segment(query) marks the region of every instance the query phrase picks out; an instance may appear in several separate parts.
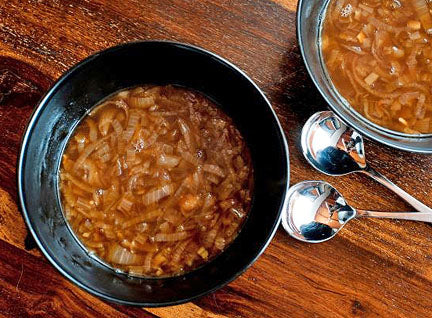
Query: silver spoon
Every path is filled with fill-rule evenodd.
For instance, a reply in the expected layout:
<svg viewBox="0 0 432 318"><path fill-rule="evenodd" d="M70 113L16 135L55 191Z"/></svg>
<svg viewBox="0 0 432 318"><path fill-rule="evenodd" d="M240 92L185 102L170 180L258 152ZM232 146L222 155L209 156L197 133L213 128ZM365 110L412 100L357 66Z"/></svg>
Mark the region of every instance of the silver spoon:
<svg viewBox="0 0 432 318"><path fill-rule="evenodd" d="M287 194L286 208L282 211L282 224L285 230L293 237L304 242L315 243L323 242L330 239L336 235L347 222L355 218L365 217L384 218L399 219L428 222L432 222L432 214L425 212L380 212L355 209L348 205L342 195L333 187L329 184L323 181L303 181L291 187Z"/></svg>
<svg viewBox="0 0 432 318"><path fill-rule="evenodd" d="M400 188L387 178L370 167L366 162L364 150L364 144L362 136L352 129L344 124L332 111L325 111L316 113L310 117L303 127L301 137L301 145L303 153L308 162L318 170L328 175L338 176L356 172L362 172L388 188L394 192L418 211L432 213L432 209L427 206Z"/></svg>

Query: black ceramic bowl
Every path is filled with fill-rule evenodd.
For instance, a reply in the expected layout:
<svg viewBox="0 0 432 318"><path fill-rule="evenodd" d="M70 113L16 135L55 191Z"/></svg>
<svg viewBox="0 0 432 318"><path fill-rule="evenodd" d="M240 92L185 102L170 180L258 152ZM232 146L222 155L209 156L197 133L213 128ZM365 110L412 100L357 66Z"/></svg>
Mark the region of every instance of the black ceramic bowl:
<svg viewBox="0 0 432 318"><path fill-rule="evenodd" d="M83 289L102 298L119 303L143 306L158 306L178 304L215 290L231 281L247 269L264 250L271 240L278 226L288 185L289 171L287 143L277 118L267 99L255 84L243 73L230 63L211 53L196 47L177 43L151 41L131 43L111 48L90 57L74 67L57 81L42 100L33 115L24 136L18 167L19 194L26 222L41 250L53 265L65 276ZM117 91L138 85L149 84L174 84L195 89L210 97L233 119L249 146L253 163L255 184L252 208L238 236L226 250L213 260L200 268L181 276L169 278L138 278L115 272L94 259L80 246L66 225L58 195L58 170L63 149L72 130L80 119L100 100Z"/></svg>

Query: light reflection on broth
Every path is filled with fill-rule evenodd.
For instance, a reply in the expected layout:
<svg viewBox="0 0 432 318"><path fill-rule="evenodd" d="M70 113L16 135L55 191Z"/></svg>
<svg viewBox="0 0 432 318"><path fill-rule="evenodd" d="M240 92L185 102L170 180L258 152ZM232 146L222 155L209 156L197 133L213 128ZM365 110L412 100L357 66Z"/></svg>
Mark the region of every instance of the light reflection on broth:
<svg viewBox="0 0 432 318"><path fill-rule="evenodd" d="M132 90L120 92L97 107L83 119L71 136L63 156L60 172L60 189L65 215L71 227L85 247L114 268L137 275L150 276L169 276L181 274L193 269L221 253L236 236L250 208L252 181L252 168L248 150L240 134L230 119L205 97L193 91L170 86L156 87L139 87Z"/></svg>
<svg viewBox="0 0 432 318"><path fill-rule="evenodd" d="M381 126L408 134L431 133L432 99L431 91L432 73L432 48L431 44L432 20L430 9L426 0L330 0L323 25L321 42L324 61L333 84L350 105L368 119Z"/></svg>

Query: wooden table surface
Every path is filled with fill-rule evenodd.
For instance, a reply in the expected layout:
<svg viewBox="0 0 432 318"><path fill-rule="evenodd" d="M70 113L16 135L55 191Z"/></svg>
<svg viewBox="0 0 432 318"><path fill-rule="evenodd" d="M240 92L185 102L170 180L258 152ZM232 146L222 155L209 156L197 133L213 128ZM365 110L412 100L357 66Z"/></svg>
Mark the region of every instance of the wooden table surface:
<svg viewBox="0 0 432 318"><path fill-rule="evenodd" d="M166 39L195 44L216 53L238 65L262 88L274 106L288 137L291 155L291 184L307 179L324 179L336 186L355 207L383 210L410 210L408 206L381 186L361 175L331 178L314 171L304 160L299 150L299 134L303 123L313 112L325 109L326 105L306 73L299 51L295 33L295 0L24 0L2 0L0 4L0 317L176 317L428 317L432 315L432 227L427 224L400 221L372 220L353 221L333 240L324 244L310 245L293 240L281 228L258 261L234 282L212 294L180 306L160 308L135 308L108 303L88 294L65 279L43 256L28 233L17 202L16 163L22 134L33 109L44 92L67 69L90 54L113 45L130 41L152 39ZM370 164L427 204L432 205L431 174L431 156L411 154L366 141L366 149Z"/></svg>

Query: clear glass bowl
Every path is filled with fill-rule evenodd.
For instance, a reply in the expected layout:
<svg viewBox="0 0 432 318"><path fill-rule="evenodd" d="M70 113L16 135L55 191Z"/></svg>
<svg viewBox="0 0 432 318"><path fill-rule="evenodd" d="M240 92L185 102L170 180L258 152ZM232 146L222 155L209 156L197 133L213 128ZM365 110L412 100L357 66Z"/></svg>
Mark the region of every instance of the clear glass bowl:
<svg viewBox="0 0 432 318"><path fill-rule="evenodd" d="M423 134L413 135L390 130L376 124L361 115L354 109L347 102L338 92L334 87L327 73L322 57L320 41L321 27L327 6L330 0L323 1L309 0L299 0L297 14L297 34L300 50L308 72L316 86L332 110L344 121L349 125L365 136L392 147L408 151L422 153L432 153L432 134Z"/></svg>

